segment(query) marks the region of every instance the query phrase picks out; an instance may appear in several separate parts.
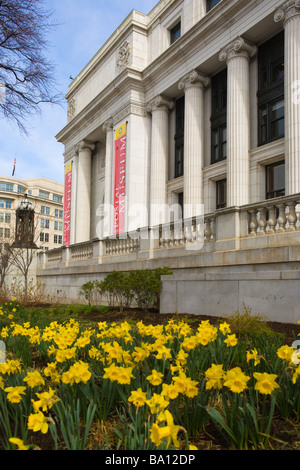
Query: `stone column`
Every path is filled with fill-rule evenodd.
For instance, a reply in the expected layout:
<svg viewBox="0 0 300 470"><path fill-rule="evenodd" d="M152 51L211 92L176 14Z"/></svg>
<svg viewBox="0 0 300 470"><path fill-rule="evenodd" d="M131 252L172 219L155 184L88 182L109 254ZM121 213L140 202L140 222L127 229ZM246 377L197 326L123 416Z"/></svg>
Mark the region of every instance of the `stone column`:
<svg viewBox="0 0 300 470"><path fill-rule="evenodd" d="M286 194L289 195L300 192L300 101L299 97L300 85L300 0L291 0L283 4L276 12L274 18L275 22L282 21L284 26L285 43L284 58L284 82L285 124L285 156L286 178Z"/></svg>
<svg viewBox="0 0 300 470"><path fill-rule="evenodd" d="M84 140L77 145L78 156L77 181L77 194L76 201L77 205L76 210L76 222L75 243L78 243L90 240L91 205L91 156L92 152L95 147L93 143Z"/></svg>
<svg viewBox="0 0 300 470"><path fill-rule="evenodd" d="M221 61L226 61L228 70L227 113L227 207L249 204L250 182L249 154L250 140L250 117L249 94L249 61L256 53L257 47L247 42L242 38L238 38L226 47L221 52L219 57Z"/></svg>
<svg viewBox="0 0 300 470"><path fill-rule="evenodd" d="M204 87L208 85L210 79L194 70L179 82L179 89L185 91L185 114L184 137L184 218L188 218L202 214L202 208L199 206L203 204L203 147L204 138L203 115L203 97Z"/></svg>
<svg viewBox="0 0 300 470"><path fill-rule="evenodd" d="M166 186L168 175L169 141L169 111L174 106L173 102L161 96L158 96L147 105L147 111L152 113L151 149L150 178L150 226L153 227L166 222L167 212L167 188Z"/></svg>
<svg viewBox="0 0 300 470"><path fill-rule="evenodd" d="M103 236L106 237L112 235L112 217L113 213L112 202L112 182L113 160L114 155L113 136L113 121L114 120L110 119L103 125L103 129L106 134L106 144L105 167L105 182L104 205L104 219Z"/></svg>

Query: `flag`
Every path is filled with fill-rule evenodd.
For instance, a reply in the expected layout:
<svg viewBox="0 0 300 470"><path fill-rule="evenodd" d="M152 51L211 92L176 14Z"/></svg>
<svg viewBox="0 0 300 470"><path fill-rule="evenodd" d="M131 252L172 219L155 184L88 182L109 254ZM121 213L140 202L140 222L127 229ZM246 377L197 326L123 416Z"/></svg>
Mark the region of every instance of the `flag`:
<svg viewBox="0 0 300 470"><path fill-rule="evenodd" d="M14 159L14 163L13 168L12 175L13 177L15 173L16 163L16 156Z"/></svg>

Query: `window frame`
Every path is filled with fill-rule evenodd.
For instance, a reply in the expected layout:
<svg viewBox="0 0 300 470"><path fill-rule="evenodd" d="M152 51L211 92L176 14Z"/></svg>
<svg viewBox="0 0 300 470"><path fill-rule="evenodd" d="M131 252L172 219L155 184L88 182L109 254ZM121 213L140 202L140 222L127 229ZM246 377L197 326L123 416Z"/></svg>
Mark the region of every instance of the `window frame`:
<svg viewBox="0 0 300 470"><path fill-rule="evenodd" d="M258 130L257 129L258 146L261 146L284 137L284 108L284 34L282 31L258 47L258 80L257 103L257 108ZM273 105L283 100L282 112L280 117L276 119L272 119ZM282 78L274 79L274 67L281 63L282 65ZM273 124L277 121L282 121L282 125L278 126L279 132L275 132ZM263 113L265 113L265 120L263 114Z"/></svg>
<svg viewBox="0 0 300 470"><path fill-rule="evenodd" d="M184 172L184 125L185 115L184 117L185 111L185 97L183 96L176 100L175 107L175 119L176 123L174 141L175 139L175 149L174 162L175 166L174 171L174 177L177 178L183 176Z"/></svg>
<svg viewBox="0 0 300 470"><path fill-rule="evenodd" d="M181 36L181 19L179 19L179 20L174 26L170 28L170 45L174 44ZM179 36L178 34L179 32Z"/></svg>
<svg viewBox="0 0 300 470"><path fill-rule="evenodd" d="M285 195L285 161L281 159L281 161L276 162L266 165L265 170L265 189L266 187L265 193L266 199L270 199L283 196ZM274 175L273 176L273 186L271 189L270 184L270 171L275 168L282 166L283 170L284 186L276 188Z"/></svg>
<svg viewBox="0 0 300 470"><path fill-rule="evenodd" d="M211 164L219 162L227 159L227 92L228 88L227 83L227 67L212 78L211 87L211 119L210 117L211 125ZM223 140L224 129L226 132L226 141ZM214 137L217 132L217 143L216 145ZM223 152L224 144L226 148L225 156ZM215 151L217 147L217 156Z"/></svg>

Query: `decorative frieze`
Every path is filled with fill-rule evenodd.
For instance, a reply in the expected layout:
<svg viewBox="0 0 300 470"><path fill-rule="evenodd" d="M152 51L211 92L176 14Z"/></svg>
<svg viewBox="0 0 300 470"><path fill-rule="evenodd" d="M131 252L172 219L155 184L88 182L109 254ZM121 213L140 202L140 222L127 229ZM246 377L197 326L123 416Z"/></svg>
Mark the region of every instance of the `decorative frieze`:
<svg viewBox="0 0 300 470"><path fill-rule="evenodd" d="M129 42L126 39L121 45L119 48L117 56L117 60L116 62L119 69L122 70L128 66L129 65L130 57L131 50Z"/></svg>

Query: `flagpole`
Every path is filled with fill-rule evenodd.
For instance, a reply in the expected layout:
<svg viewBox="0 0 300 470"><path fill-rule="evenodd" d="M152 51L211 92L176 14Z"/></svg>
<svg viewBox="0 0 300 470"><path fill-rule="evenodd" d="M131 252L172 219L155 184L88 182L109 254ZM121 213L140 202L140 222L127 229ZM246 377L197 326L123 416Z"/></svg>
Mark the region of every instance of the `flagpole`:
<svg viewBox="0 0 300 470"><path fill-rule="evenodd" d="M12 175L13 176L14 176L16 167L16 157L15 155L13 168Z"/></svg>

